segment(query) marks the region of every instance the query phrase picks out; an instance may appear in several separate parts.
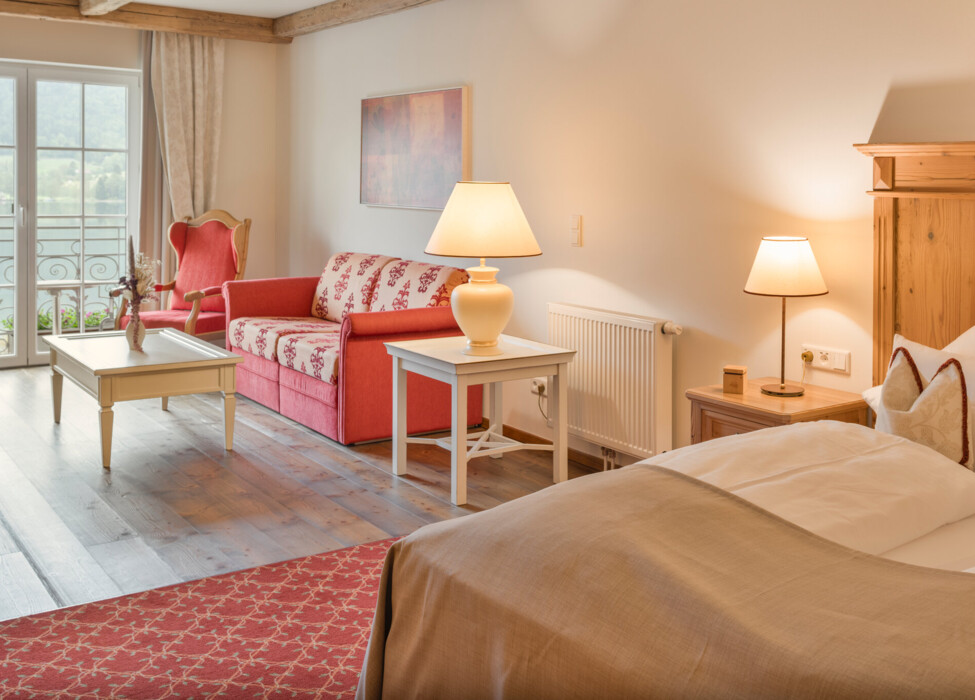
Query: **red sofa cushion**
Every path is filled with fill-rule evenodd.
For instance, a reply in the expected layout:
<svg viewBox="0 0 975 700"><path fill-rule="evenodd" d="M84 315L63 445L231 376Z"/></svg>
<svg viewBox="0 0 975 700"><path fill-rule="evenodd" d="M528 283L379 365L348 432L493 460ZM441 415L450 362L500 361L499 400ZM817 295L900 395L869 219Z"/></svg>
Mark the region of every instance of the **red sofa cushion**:
<svg viewBox="0 0 975 700"><path fill-rule="evenodd" d="M333 321L340 322L348 313L368 311L375 285L383 268L396 257L347 252L335 254L324 268L316 289L310 312L312 316Z"/></svg>

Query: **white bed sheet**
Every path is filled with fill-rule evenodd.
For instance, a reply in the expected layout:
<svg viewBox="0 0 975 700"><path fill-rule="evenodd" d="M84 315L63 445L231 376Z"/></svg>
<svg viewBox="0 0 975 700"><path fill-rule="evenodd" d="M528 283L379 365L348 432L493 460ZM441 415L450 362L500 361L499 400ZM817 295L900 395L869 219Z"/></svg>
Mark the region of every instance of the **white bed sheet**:
<svg viewBox="0 0 975 700"><path fill-rule="evenodd" d="M952 570L975 568L975 474L934 451L904 439L848 423L819 421L763 430L683 448L646 460L716 485L828 539L856 549L906 563Z"/></svg>

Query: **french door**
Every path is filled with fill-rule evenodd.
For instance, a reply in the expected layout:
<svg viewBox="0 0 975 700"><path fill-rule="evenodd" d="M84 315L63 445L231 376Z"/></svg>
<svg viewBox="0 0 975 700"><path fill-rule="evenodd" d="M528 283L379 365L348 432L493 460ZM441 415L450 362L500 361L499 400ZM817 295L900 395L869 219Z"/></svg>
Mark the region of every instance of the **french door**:
<svg viewBox="0 0 975 700"><path fill-rule="evenodd" d="M48 362L47 348L40 338L53 332L87 334L110 326L115 304L108 294L126 267L126 236L137 235L139 205L141 109L137 72L0 62L0 368Z"/></svg>

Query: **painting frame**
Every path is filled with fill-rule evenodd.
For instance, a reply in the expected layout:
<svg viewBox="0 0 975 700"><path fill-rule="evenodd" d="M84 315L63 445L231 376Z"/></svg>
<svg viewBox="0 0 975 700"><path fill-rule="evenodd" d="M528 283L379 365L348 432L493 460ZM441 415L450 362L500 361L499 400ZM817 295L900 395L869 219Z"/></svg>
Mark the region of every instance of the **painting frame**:
<svg viewBox="0 0 975 700"><path fill-rule="evenodd" d="M471 179L470 87L465 85L403 93L387 94L364 98L361 103L360 162L360 203L369 206L439 211L443 209L455 182Z"/></svg>

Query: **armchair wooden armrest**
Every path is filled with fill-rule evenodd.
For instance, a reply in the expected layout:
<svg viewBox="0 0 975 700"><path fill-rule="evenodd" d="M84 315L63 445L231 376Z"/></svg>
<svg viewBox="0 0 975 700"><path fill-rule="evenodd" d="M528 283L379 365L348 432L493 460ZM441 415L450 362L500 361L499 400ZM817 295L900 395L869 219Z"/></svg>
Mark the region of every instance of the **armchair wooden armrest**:
<svg viewBox="0 0 975 700"><path fill-rule="evenodd" d="M175 280L165 284L158 284L154 285L154 292L172 291L175 287Z"/></svg>
<svg viewBox="0 0 975 700"><path fill-rule="evenodd" d="M116 313L114 323L114 330L121 330L121 320L127 313L129 303L125 297L121 295L121 288L117 288L109 291L109 296L113 298L119 298L120 300L119 307Z"/></svg>
<svg viewBox="0 0 975 700"><path fill-rule="evenodd" d="M196 324L201 308L203 299L209 297L222 295L222 286L212 286L204 289L187 292L184 296L185 302L193 304L192 308L184 326L184 332L191 335L195 335Z"/></svg>

